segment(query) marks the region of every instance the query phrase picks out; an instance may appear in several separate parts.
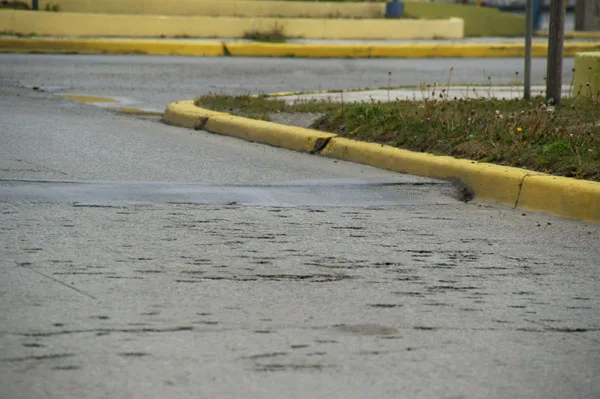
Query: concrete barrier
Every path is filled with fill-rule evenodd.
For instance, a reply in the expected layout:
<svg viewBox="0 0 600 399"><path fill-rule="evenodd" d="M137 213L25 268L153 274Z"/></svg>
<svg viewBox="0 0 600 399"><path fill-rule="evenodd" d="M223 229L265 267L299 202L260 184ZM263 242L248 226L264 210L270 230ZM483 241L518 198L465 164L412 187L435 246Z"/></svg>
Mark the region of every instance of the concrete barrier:
<svg viewBox="0 0 600 399"><path fill-rule="evenodd" d="M306 18L383 18L385 14L385 1L373 2L327 2L244 0L104 0L39 0L40 7L58 5L61 11L67 12L133 14L206 16L270 17ZM446 19L451 17L462 18L465 22L465 36L471 37L484 36L524 36L524 17L498 11L498 9L478 6L446 3L414 1L408 0L404 6L405 16L410 18L429 19Z"/></svg>
<svg viewBox="0 0 600 399"><path fill-rule="evenodd" d="M242 38L249 32L269 32L280 30L285 36L312 39L431 39L435 38L458 39L463 37L463 21L459 19L429 20L391 19L387 20L367 19L319 19L297 18L252 18L230 17L199 17L139 15L39 12L4 10L0 12L0 25L3 31L26 35L30 34L54 36L85 37L93 36L110 37L191 37L220 38Z"/></svg>
<svg viewBox="0 0 600 399"><path fill-rule="evenodd" d="M385 3L379 2L350 3L346 2L313 2L291 1L276 1L220 0L81 0L39 0L40 8L44 9L46 5L50 6L57 5L61 11L68 12L130 14L180 15L191 16L229 16L252 17L292 17L315 18L383 18L385 14Z"/></svg>
<svg viewBox="0 0 600 399"><path fill-rule="evenodd" d="M406 1L404 7L405 15L410 17L421 18L433 18L456 17L464 20L464 35L467 37L477 37L484 36L497 37L524 36L525 30L525 21L523 17L516 15L501 12L497 9L472 5L466 5L446 3L436 3L413 1Z"/></svg>
<svg viewBox="0 0 600 399"><path fill-rule="evenodd" d="M598 96L600 91L600 51L594 52L585 52L576 54L574 66L574 93L582 95L586 97Z"/></svg>

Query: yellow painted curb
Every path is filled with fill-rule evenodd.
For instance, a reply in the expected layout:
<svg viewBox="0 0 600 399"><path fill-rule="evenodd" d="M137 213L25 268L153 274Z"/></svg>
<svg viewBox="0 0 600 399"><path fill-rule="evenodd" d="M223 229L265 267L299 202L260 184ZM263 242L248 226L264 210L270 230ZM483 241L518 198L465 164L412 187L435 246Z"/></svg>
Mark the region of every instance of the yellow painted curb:
<svg viewBox="0 0 600 399"><path fill-rule="evenodd" d="M433 178L459 181L471 190L478 199L533 211L544 212L563 217L600 223L600 183L553 176L522 169L423 153L419 153L379 144L360 142L317 131L233 116L196 107L192 100L169 104L162 119L169 124L198 129L293 150L314 153L331 158L359 163L393 171Z"/></svg>
<svg viewBox="0 0 600 399"><path fill-rule="evenodd" d="M224 115L229 115L222 113L212 111L198 107L195 105L193 100L187 100L185 101L181 101L169 104L168 105L163 115L163 121L172 125L190 128L198 130L203 129L209 117Z"/></svg>
<svg viewBox="0 0 600 399"><path fill-rule="evenodd" d="M216 112L197 107L191 100L169 104L163 116L163 121L170 124L199 130L201 129L213 133L230 136L292 150L313 153L320 150L330 138L336 135L319 131L289 126L268 122L233 116L225 113Z"/></svg>
<svg viewBox="0 0 600 399"><path fill-rule="evenodd" d="M446 57L483 58L520 57L524 55L524 45L515 43L499 44L485 44L481 43L461 44L453 43L431 44L334 44L264 43L260 42L242 43L225 43L229 55L235 56L323 58L442 58ZM564 43L564 56L573 56L578 52L583 51L600 50L600 43L577 42L579 43ZM537 57L546 57L548 46L542 43L535 43L532 47L532 56Z"/></svg>
<svg viewBox="0 0 600 399"><path fill-rule="evenodd" d="M516 43L495 44L475 43L461 44L457 43L443 44L418 44L396 45L381 45L373 46L369 57L378 58L430 58L439 57L486 58L517 57L524 57L524 45ZM564 56L574 56L577 52L584 51L600 50L600 43L577 42L564 43ZM532 46L532 57L543 57L547 56L548 48L547 44L543 43L534 43Z"/></svg>
<svg viewBox="0 0 600 399"><path fill-rule="evenodd" d="M398 172L440 179L457 179L469 187L478 198L511 206L516 204L519 194L519 187L524 177L531 172L527 170L482 163L445 156L437 156L430 154L414 152L380 144L361 142L339 137L330 140L327 146L319 153L324 156L347 161L359 163Z"/></svg>
<svg viewBox="0 0 600 399"><path fill-rule="evenodd" d="M326 133L314 130L297 127L283 125L275 123L227 115L223 115L209 118L204 129L210 132L231 136L247 140L271 145L296 151L314 153L320 150L327 142L330 138L335 137L335 134Z"/></svg>
<svg viewBox="0 0 600 399"><path fill-rule="evenodd" d="M587 51L600 51L600 42L571 42L569 43L564 43L564 47L563 54L565 56L570 56L574 57L577 53Z"/></svg>
<svg viewBox="0 0 600 399"><path fill-rule="evenodd" d="M224 56L223 45L217 42L194 42L165 40L95 39L67 39L45 38L0 38L0 52L33 53L70 53L93 54L141 54L166 55Z"/></svg>
<svg viewBox="0 0 600 399"><path fill-rule="evenodd" d="M221 56L280 57L320 58L401 58L468 57L485 58L518 57L524 55L524 47L520 44L400 44L393 45L375 44L310 44L288 43L234 42L225 43L213 42L140 39L81 39L0 37L0 52L31 53L71 53L94 54L144 54L167 55ZM580 42L582 43L565 43L564 56L574 56L577 52L590 51L600 51L600 43ZM532 54L536 57L544 57L547 53L547 44L534 44Z"/></svg>
<svg viewBox="0 0 600 399"><path fill-rule="evenodd" d="M518 203L519 208L536 211L540 210L558 216L600 223L600 183L555 176L527 176L523 183Z"/></svg>

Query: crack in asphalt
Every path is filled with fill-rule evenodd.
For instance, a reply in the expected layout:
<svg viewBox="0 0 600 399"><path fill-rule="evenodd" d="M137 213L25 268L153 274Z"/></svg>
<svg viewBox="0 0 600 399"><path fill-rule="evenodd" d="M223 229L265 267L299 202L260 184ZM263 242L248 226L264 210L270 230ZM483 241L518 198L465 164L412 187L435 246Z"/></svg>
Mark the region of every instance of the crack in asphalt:
<svg viewBox="0 0 600 399"><path fill-rule="evenodd" d="M68 288L85 296L94 300L97 300L97 298L90 294L73 286L73 285L66 284L66 283L60 280L48 275L33 268L28 264L24 263L20 263L22 264L18 264L19 267L24 268L40 275L63 286Z"/></svg>

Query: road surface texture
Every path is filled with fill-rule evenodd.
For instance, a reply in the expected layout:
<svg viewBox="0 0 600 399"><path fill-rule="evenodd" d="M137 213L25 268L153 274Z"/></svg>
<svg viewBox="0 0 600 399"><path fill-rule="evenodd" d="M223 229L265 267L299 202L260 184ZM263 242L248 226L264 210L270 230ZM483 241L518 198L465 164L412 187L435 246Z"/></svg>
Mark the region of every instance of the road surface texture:
<svg viewBox="0 0 600 399"><path fill-rule="evenodd" d="M381 73L392 61L338 61L193 59L141 57L1 56L0 82L0 397L5 398L483 398L596 398L600 396L600 304L599 255L600 226L478 202L463 203L451 183L413 177L161 124L157 119L118 115L104 109L57 98L50 89L133 98L143 106L156 107L212 89L232 92L368 85L379 73L362 69L370 65ZM421 60L424 70L441 63ZM303 64L294 72L292 61Z"/></svg>
<svg viewBox="0 0 600 399"><path fill-rule="evenodd" d="M287 91L301 91L342 89L362 87L388 87L388 72L392 72L391 85L448 84L449 80L455 84L509 84L523 81L523 60L518 58L492 59L337 59L308 60L304 59L263 59L259 58L130 56L33 55L0 54L0 87L40 87L46 91L117 97L128 105L143 106L162 111L167 103L187 99L192 99L202 94L214 93L233 94L251 94ZM532 62L532 82L543 85L546 72L546 59L536 57ZM572 79L573 57L564 60L564 83L569 84Z"/></svg>

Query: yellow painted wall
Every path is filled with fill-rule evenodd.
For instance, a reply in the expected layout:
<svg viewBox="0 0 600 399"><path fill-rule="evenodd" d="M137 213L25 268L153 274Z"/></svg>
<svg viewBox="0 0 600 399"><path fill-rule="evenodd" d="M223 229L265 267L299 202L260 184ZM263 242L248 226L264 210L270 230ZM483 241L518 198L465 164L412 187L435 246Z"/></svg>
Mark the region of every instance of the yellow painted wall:
<svg viewBox="0 0 600 399"><path fill-rule="evenodd" d="M525 32L525 21L523 17L516 15L501 12L497 9L484 7L480 7L473 5L465 5L446 3L436 3L409 1L404 4L405 15L409 17L422 18L440 18L455 17L462 18L465 22L465 37L490 36L499 36L503 37L514 36L524 36Z"/></svg>
<svg viewBox="0 0 600 399"><path fill-rule="evenodd" d="M339 17L352 18L380 18L385 16L385 3L366 2L362 3L273 1L219 0L39 0L40 8L45 8L46 4L59 6L61 11L70 12L82 12L128 14L183 15L189 16L194 15L214 16L273 17L300 17L323 18Z"/></svg>
<svg viewBox="0 0 600 399"><path fill-rule="evenodd" d="M459 19L431 20L319 19L211 17L197 17L76 13L58 12L39 12L2 10L0 14L0 30L23 34L31 34L56 36L155 37L173 37L240 38L250 31L271 31L276 27L283 27L283 34L289 37L301 37L311 39L393 39L444 38L457 39L463 37L463 21Z"/></svg>
<svg viewBox="0 0 600 399"><path fill-rule="evenodd" d="M48 5L58 5L63 12L81 12L104 13L201 16L279 17L342 18L383 18L385 14L385 2L336 2L316 1L312 2L298 1L231 0L39 0L41 9ZM405 16L413 18L429 18L446 19L450 17L462 18L465 22L465 36L524 36L524 18L492 8L448 3L435 3L407 0L405 4Z"/></svg>
<svg viewBox="0 0 600 399"><path fill-rule="evenodd" d="M586 97L597 96L600 89L600 52L585 52L576 54L574 68L574 94L578 93Z"/></svg>

